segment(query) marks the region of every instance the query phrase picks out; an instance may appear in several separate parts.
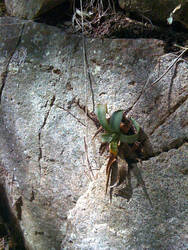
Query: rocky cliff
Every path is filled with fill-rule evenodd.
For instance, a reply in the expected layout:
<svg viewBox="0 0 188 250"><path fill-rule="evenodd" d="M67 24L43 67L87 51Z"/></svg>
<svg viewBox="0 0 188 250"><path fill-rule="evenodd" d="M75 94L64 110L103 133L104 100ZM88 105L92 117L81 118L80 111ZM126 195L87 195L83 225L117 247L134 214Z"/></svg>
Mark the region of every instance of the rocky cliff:
<svg viewBox="0 0 188 250"><path fill-rule="evenodd" d="M68 34L54 27L8 17L1 17L0 24L4 28L0 30L0 72L1 76L0 89L0 155L1 179L10 207L14 213L20 226L28 248L40 250L51 249L188 249L187 200L188 196L187 189L188 159L187 161L188 119L187 113L188 81L187 61L181 58L168 70L178 55L173 54L164 54L163 42L155 39L86 39L86 51L84 51L82 37ZM97 103L107 103L110 111L132 107L128 115L137 120L148 136L153 149L153 155L139 165L153 204L152 210L141 188L135 186L132 199L128 202L120 197L114 198L110 205L108 196L104 197L105 187L105 169L106 159L98 154L99 141L92 143L92 137L97 130L91 119L87 118L83 110L75 102L79 99L81 105L87 105L91 112ZM89 162L95 176L92 176L88 168ZM159 81L155 82L163 73L167 72ZM88 64L84 59L86 53ZM87 148L84 143L84 137L87 144Z"/></svg>

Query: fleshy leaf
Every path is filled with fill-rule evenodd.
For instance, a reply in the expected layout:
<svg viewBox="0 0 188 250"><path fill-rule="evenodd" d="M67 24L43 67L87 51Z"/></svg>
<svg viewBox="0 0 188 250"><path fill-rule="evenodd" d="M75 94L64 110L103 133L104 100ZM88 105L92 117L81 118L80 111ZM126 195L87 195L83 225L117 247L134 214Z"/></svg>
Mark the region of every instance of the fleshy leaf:
<svg viewBox="0 0 188 250"><path fill-rule="evenodd" d="M119 133L120 131L120 124L122 120L123 112L122 110L117 110L119 111L115 111L112 115L110 119L110 126L113 131Z"/></svg>
<svg viewBox="0 0 188 250"><path fill-rule="evenodd" d="M96 110L96 114L99 121L102 126L105 130L106 131L110 132L111 130L110 126L107 119L106 120L107 105L102 104L98 104Z"/></svg>
<svg viewBox="0 0 188 250"><path fill-rule="evenodd" d="M123 112L122 110L115 111L112 115L109 123L108 120L106 118L107 109L107 105L102 104L98 104L97 106L96 113L99 121L102 126L107 133L103 134L102 137L102 142L105 143L112 143L113 141L112 148L113 148L117 146L119 141L126 143L131 144L138 140L140 128L139 124L132 118L131 119L134 126L136 130L136 134L130 135L126 135L120 132L120 124L122 120ZM113 152L117 151L118 150L112 149Z"/></svg>
<svg viewBox="0 0 188 250"><path fill-rule="evenodd" d="M104 133L106 134L102 134L101 137L103 143L110 143L113 139L113 135L110 133Z"/></svg>
<svg viewBox="0 0 188 250"><path fill-rule="evenodd" d="M109 143L113 141L118 141L119 135L118 135L115 133L104 133L106 134L102 134L101 139L102 137L102 142L105 143L107 143L105 142Z"/></svg>
<svg viewBox="0 0 188 250"><path fill-rule="evenodd" d="M131 119L132 121L134 126L136 129L136 134L132 135L125 135L121 133L119 137L120 141L126 143L131 144L138 140L140 128L139 124L132 118Z"/></svg>
<svg viewBox="0 0 188 250"><path fill-rule="evenodd" d="M137 141L138 139L139 134L138 136L138 134L130 135L125 135L121 133L120 136L120 141L126 143L131 144Z"/></svg>
<svg viewBox="0 0 188 250"><path fill-rule="evenodd" d="M136 131L137 135L138 134L140 130L140 127L138 123L132 118L130 119L132 120L134 127L135 125Z"/></svg>
<svg viewBox="0 0 188 250"><path fill-rule="evenodd" d="M110 148L109 149L111 154L114 154L112 155L117 156L118 152L118 142L116 141L112 141L110 144Z"/></svg>

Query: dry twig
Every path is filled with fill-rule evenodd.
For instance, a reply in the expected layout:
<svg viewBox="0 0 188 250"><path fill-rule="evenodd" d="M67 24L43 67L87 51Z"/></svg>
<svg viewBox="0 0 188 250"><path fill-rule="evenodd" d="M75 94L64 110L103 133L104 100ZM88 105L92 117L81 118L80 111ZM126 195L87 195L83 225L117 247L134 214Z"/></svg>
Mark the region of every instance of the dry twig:
<svg viewBox="0 0 188 250"><path fill-rule="evenodd" d="M154 85L155 84L161 80L170 70L179 60L185 53L187 50L188 52L188 48L185 48L181 53L172 63L164 73L152 83L150 87L153 87Z"/></svg>
<svg viewBox="0 0 188 250"><path fill-rule="evenodd" d="M80 124L86 127L86 125L82 122L73 114L67 109L58 105L56 105L57 107L65 111L78 121Z"/></svg>

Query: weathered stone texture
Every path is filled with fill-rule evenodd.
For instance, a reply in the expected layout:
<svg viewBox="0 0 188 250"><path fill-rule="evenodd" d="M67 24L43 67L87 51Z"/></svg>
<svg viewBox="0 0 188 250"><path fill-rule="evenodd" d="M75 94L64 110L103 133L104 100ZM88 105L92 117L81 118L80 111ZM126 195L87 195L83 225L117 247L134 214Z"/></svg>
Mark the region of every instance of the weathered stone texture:
<svg viewBox="0 0 188 250"><path fill-rule="evenodd" d="M24 232L25 237L31 249L59 249L60 247L70 249L125 249L139 249L159 249L163 241L167 249L173 249L173 246L183 249L187 249L186 240L187 227L185 218L186 210L187 165L186 161L187 145L187 84L188 74L186 61L181 61L159 82L149 89L152 82L168 68L175 56L170 54L164 55L162 42L157 40L141 39L136 40L86 39L87 53L92 78L95 103L108 103L109 112L119 109L125 109L133 105L132 110L128 113L139 122L149 136L154 150L154 156L142 164L143 175L154 205L153 212L149 207L141 188L135 188L133 198L129 203L119 198L115 198L111 206L104 196L105 176L104 167L99 170L93 170L97 180L90 182L88 167L85 158L84 135L88 135L88 156L93 168L103 167L106 158L99 159L98 151L95 156L95 148L91 140L96 130L92 120L87 120L88 130L85 126L85 114L74 102L75 98L79 98L81 104L87 104L92 111L92 101L89 81L85 79L83 58L82 37L69 35L56 28L28 21L23 23L13 18L1 18L0 22L5 28L0 30L0 70L1 76L0 143L0 164L6 171L10 179L14 176L12 184L7 181L6 187L7 193L13 204L21 195L23 201L21 226ZM149 81L145 91L140 95L149 76ZM95 147L98 149L98 140Z"/></svg>
<svg viewBox="0 0 188 250"><path fill-rule="evenodd" d="M6 7L9 14L13 16L19 17L21 18L32 19L36 17L40 14L66 1L64 0L30 0L32 1L24 0L5 0Z"/></svg>
<svg viewBox="0 0 188 250"><path fill-rule="evenodd" d="M188 232L187 213L187 201L188 189L187 176L180 171L179 166L186 166L188 162L187 155L188 143L177 150L173 149L149 160L144 162L142 166L143 176L147 184L147 188L150 194L154 208L152 210L143 194L142 187L135 189L133 197L130 202L116 197L110 205L107 197L104 197L104 193L105 173L101 172L100 177L94 182L90 184L86 193L80 197L74 209L69 212L69 232L63 246L63 249L156 249L187 249L188 245L187 232Z"/></svg>
<svg viewBox="0 0 188 250"><path fill-rule="evenodd" d="M142 124L145 131L148 135L151 135L150 138L153 148L155 154L164 151L177 147L181 144L188 139L188 128L187 123L188 119L187 112L188 102L187 104L188 92L188 88L187 81L188 83L187 63L186 61L180 60L160 81L153 85L152 83L164 72L166 72L168 68L177 57L174 55L169 54L161 57L153 72L143 94L134 107L129 115L134 114L138 121Z"/></svg>

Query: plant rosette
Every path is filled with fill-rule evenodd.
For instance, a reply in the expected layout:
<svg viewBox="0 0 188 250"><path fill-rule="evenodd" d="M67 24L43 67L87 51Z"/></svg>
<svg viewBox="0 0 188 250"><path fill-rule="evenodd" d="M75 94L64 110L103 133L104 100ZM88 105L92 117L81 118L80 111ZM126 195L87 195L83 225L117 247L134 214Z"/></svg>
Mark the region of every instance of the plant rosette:
<svg viewBox="0 0 188 250"><path fill-rule="evenodd" d="M101 138L103 143L109 143L109 147L110 153L114 155L112 156L117 156L118 152L118 147L120 143L120 142L125 143L132 144L136 142L138 140L140 128L139 124L132 118L130 118L131 121L136 130L136 133L132 135L127 135L121 131L120 126L120 125L122 121L124 111L122 110L118 110L114 112L113 113L109 119L106 118L107 110L107 105L102 104L98 104L96 110L96 114L99 121L105 132L105 133L102 134Z"/></svg>

